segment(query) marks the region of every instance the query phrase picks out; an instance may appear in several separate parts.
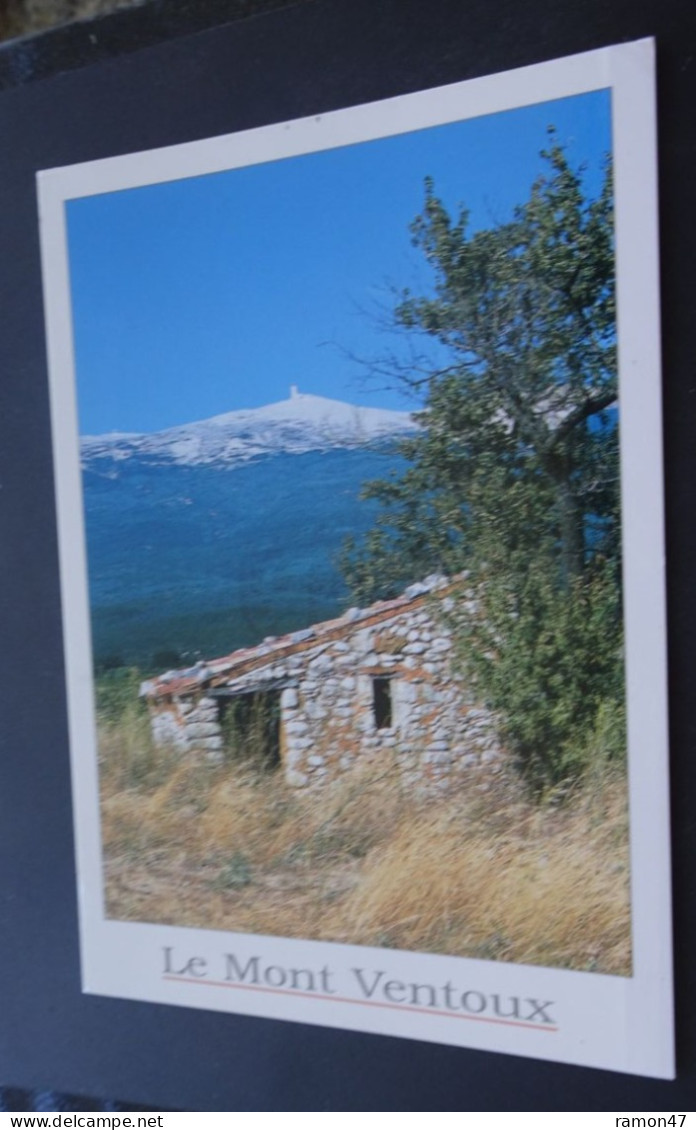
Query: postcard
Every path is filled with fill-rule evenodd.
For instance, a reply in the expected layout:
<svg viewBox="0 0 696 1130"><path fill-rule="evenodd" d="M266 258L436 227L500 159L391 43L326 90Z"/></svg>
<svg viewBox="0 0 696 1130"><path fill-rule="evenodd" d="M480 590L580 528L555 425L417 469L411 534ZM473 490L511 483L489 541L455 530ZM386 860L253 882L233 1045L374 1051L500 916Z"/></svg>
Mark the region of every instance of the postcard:
<svg viewBox="0 0 696 1130"><path fill-rule="evenodd" d="M642 41L252 131L40 172L38 182L71 740L83 987L88 993L317 1024L669 1078L673 1061L653 43Z"/></svg>

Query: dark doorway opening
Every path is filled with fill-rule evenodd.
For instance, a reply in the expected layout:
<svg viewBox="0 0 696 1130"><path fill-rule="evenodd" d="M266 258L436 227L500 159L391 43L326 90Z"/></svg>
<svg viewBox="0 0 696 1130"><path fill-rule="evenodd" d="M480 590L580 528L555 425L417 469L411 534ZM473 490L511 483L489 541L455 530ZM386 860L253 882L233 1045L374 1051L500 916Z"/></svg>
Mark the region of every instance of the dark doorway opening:
<svg viewBox="0 0 696 1130"><path fill-rule="evenodd" d="M392 708L391 681L389 677L380 676L373 678L373 706L375 725L378 730L392 727Z"/></svg>
<svg viewBox="0 0 696 1130"><path fill-rule="evenodd" d="M267 771L275 769L280 763L280 691L262 691L220 697L220 723L223 739L223 751L226 759L251 763Z"/></svg>

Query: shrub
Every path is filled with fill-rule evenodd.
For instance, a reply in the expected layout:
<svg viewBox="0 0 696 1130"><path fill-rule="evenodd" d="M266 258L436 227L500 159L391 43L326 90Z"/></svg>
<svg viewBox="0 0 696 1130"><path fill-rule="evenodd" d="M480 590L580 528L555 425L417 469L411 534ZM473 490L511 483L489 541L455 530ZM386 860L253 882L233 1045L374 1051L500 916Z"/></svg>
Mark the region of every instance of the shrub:
<svg viewBox="0 0 696 1130"><path fill-rule="evenodd" d="M102 671L95 679L95 704L98 716L103 721L117 721L124 712L133 705L140 706L138 697L141 679L141 674L138 668L121 666Z"/></svg>
<svg viewBox="0 0 696 1130"><path fill-rule="evenodd" d="M611 569L598 562L564 589L541 561L531 562L526 575L490 578L483 584L476 617L462 608L452 614L460 658L484 698L498 716L503 739L515 757L522 774L537 794L583 775L598 757L604 761L621 760L625 747L623 652L620 591Z"/></svg>

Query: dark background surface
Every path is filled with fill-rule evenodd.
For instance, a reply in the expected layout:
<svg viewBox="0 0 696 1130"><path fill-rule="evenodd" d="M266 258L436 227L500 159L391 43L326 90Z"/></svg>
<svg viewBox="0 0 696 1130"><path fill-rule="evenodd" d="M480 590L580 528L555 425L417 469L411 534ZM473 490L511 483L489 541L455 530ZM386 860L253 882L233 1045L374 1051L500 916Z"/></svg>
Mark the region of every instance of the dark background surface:
<svg viewBox="0 0 696 1130"><path fill-rule="evenodd" d="M0 49L0 370L0 686L0 1078L15 1086L58 1089L187 1110L564 1110L692 1111L696 1105L696 769L694 755L696 517L692 503L695 493L696 361L694 185L696 181L696 7L675 0L410 0L301 0L296 4L205 1L201 3L156 3ZM678 1080L672 1083L376 1036L81 995L80 989L70 789L47 382L34 176L35 170L210 136L412 91L650 35L657 39L658 73L672 765ZM651 820L648 811L632 814L633 820Z"/></svg>

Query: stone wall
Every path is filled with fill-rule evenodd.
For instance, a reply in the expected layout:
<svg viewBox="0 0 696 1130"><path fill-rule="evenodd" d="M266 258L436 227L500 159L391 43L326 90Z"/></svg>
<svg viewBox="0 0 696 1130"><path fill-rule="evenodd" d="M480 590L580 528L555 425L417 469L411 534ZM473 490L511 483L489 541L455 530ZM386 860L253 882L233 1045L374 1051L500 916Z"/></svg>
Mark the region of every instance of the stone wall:
<svg viewBox="0 0 696 1130"><path fill-rule="evenodd" d="M151 711L152 730L155 741L161 745L169 745L179 749L199 750L215 757L220 757L223 745L219 718L220 710L220 703L218 699L208 697L204 692L199 695L175 696L171 703L167 703Z"/></svg>
<svg viewBox="0 0 696 1130"><path fill-rule="evenodd" d="M446 786L459 773L499 760L499 750L491 717L475 705L462 680L453 673L451 659L452 643L448 629L435 621L428 607L420 606L383 621L361 626L353 633L316 651L295 686L284 691L281 699L285 736L285 763L288 780L298 785L321 782L352 766L359 758L397 764L406 783L425 782ZM388 686L389 724L380 725L379 704L375 702L376 682Z"/></svg>
<svg viewBox="0 0 696 1130"><path fill-rule="evenodd" d="M438 602L429 597L388 616L355 611L356 620L327 640L310 641L260 660L242 676L159 705L152 716L156 740L222 757L223 738L219 720L221 695L260 694L266 689L280 693L281 758L288 783L298 787L320 785L364 759L397 765L406 784L424 784L443 789L463 774L499 765L500 751L491 715L476 704L452 661L452 640Z"/></svg>

